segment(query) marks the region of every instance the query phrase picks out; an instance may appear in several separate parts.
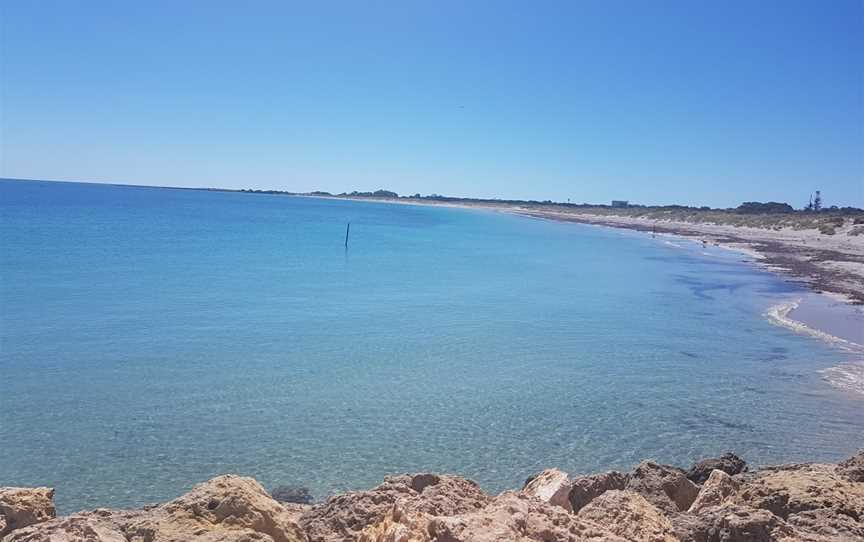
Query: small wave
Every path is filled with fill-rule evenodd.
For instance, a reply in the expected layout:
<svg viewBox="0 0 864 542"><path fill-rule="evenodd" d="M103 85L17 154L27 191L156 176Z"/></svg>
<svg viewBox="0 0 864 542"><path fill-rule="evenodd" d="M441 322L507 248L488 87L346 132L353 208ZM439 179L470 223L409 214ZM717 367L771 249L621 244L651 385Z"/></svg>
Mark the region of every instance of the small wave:
<svg viewBox="0 0 864 542"><path fill-rule="evenodd" d="M797 300L785 302L771 307L765 313L765 317L772 323L792 330L798 333L814 337L830 343L852 352L864 353L864 346L811 327L804 323L793 319L788 315L797 308L802 300L798 299Z"/></svg>
<svg viewBox="0 0 864 542"><path fill-rule="evenodd" d="M797 333L804 334L827 342L835 346L851 352L864 353L864 346L817 329L812 328L802 322L793 319L788 315L799 306L801 299L774 305L765 312L765 317L772 323L789 329ZM860 363L847 363L825 369L819 371L827 382L836 387L858 393L864 394L864 362Z"/></svg>
<svg viewBox="0 0 864 542"><path fill-rule="evenodd" d="M838 388L862 394L864 394L864 363L849 363L832 367L819 371L828 383Z"/></svg>

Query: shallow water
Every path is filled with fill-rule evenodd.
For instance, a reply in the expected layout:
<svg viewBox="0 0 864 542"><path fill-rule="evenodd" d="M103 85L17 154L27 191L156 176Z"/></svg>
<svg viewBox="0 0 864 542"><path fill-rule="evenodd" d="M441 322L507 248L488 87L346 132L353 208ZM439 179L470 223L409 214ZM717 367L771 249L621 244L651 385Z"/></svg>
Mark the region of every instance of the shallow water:
<svg viewBox="0 0 864 542"><path fill-rule="evenodd" d="M862 445L864 401L829 385L819 371L848 360L849 353L769 323L761 314L771 305L801 294L798 288L740 261L740 256L683 242L654 240L644 234L477 211L231 193L51 183L0 181L0 369L0 485L56 486L59 512L99 506L130 506L172 498L199 481L227 471L253 476L267 485L302 483L319 496L377 484L385 474L427 470L459 473L479 481L489 492L517 486L533 471L553 465L574 473L628 467L644 457L680 464L732 449L753 463L840 459ZM345 224L352 223L349 250L344 249Z"/></svg>

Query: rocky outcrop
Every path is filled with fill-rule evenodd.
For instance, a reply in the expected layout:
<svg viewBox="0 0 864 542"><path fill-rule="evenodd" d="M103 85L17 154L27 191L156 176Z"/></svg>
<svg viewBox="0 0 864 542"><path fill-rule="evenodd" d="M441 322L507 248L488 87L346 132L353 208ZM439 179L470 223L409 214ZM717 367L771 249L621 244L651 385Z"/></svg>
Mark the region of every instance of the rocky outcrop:
<svg viewBox="0 0 864 542"><path fill-rule="evenodd" d="M311 542L332 542L354 540L368 526L382 522L398 503L403 514L427 514L431 516L451 516L479 510L488 503L489 497L472 481L456 476L425 474L386 477L384 483L369 491L352 492L330 498L326 503L314 507L300 517L300 524L306 531Z"/></svg>
<svg viewBox="0 0 864 542"><path fill-rule="evenodd" d="M91 512L85 512L37 524L27 528L16 530L4 538L2 542L76 542L80 541L95 542L129 542L125 535L123 528L124 513L110 510L95 510Z"/></svg>
<svg viewBox="0 0 864 542"><path fill-rule="evenodd" d="M864 482L864 450L861 450L854 456L838 464L837 473L841 476L852 482Z"/></svg>
<svg viewBox="0 0 864 542"><path fill-rule="evenodd" d="M547 469L530 478L522 489L522 493L530 497L534 497L554 505L559 506L570 512L572 508L569 498L571 487L571 483L568 474L557 469Z"/></svg>
<svg viewBox="0 0 864 542"><path fill-rule="evenodd" d="M789 516L786 522L800 532L834 541L850 541L855 540L864 541L864 523L846 515L837 513L830 509L819 509L794 514Z"/></svg>
<svg viewBox="0 0 864 542"><path fill-rule="evenodd" d="M473 482L457 476L428 474L392 476L374 489L335 496L318 505L277 502L253 479L234 476L219 476L170 502L137 510L96 510L53 519L52 490L0 488L0 517L5 530L4 542L339 542L864 542L864 481L860 480L861 454L838 464L797 464L729 474L723 469L713 469L698 487L687 476L714 462L701 461L689 471L645 461L628 473L612 472L570 479L566 473L552 468L530 478L521 491L488 496Z"/></svg>
<svg viewBox="0 0 864 542"><path fill-rule="evenodd" d="M666 513L673 513L687 510L692 505L699 491L697 486L686 477L684 471L678 468L666 465L662 465L649 461L643 461L630 473L625 489L631 490L644 496L647 500Z"/></svg>
<svg viewBox="0 0 864 542"><path fill-rule="evenodd" d="M627 540L598 524L566 512L561 507L520 492L506 492L489 501L486 506L478 510L452 516L434 516L421 512L407 512L397 506L379 522L369 526L360 533L358 540L362 542L588 542L592 541L621 542Z"/></svg>
<svg viewBox="0 0 864 542"><path fill-rule="evenodd" d="M618 536L599 525L569 513L559 507L517 492L506 492L491 501L485 508L476 512L452 517L442 517L434 518L429 522L428 531L432 541L439 542L586 542L591 541L622 542L628 539Z"/></svg>
<svg viewBox="0 0 864 542"><path fill-rule="evenodd" d="M731 453L727 453L718 458L712 458L701 460L694 464L686 474L687 478L696 484L702 484L708 479L714 470L719 470L729 475L733 475L741 473L746 470L746 462L735 454Z"/></svg>
<svg viewBox="0 0 864 542"><path fill-rule="evenodd" d="M595 498L607 491L612 490L623 490L627 484L627 475L621 473L616 471L611 471L594 475L578 477L572 481L570 490L569 499L573 513L578 512Z"/></svg>
<svg viewBox="0 0 864 542"><path fill-rule="evenodd" d="M805 541L800 537L794 538L795 533L783 520L765 510L759 510L737 505L704 508L698 515L690 514L681 514L673 515L672 520L677 538L682 541L691 542L780 542Z"/></svg>
<svg viewBox="0 0 864 542"><path fill-rule="evenodd" d="M196 487L189 493L175 500L146 511L125 525L124 531L130 539L151 540L184 540L193 535L200 536L209 532L224 537L229 535L239 540L243 537L266 535L275 542L300 542L304 537L297 525L290 521L284 508L270 496L255 479L227 475L218 477Z"/></svg>
<svg viewBox="0 0 864 542"><path fill-rule="evenodd" d="M594 499L578 513L577 517L591 521L628 540L638 540L644 542L676 542L673 526L669 519L665 516L653 505L640 495L631 491L611 490Z"/></svg>
<svg viewBox="0 0 864 542"><path fill-rule="evenodd" d="M0 489L0 538L15 529L21 528L51 519L55 517L55 510L53 501L54 490L50 488L22 488L9 487Z"/></svg>
<svg viewBox="0 0 864 542"><path fill-rule="evenodd" d="M267 493L255 479L227 475L218 477L196 487L190 492L173 501L158 506L132 511L98 510L49 521L13 531L2 542L53 542L85 540L92 542L179 542L190 540L229 542L257 541L276 542L302 542L306 538L296 524L290 520L285 509Z"/></svg>
<svg viewBox="0 0 864 542"><path fill-rule="evenodd" d="M775 467L764 469L744 479L740 493L741 502L749 507L767 510L779 517L784 519L792 514L819 509L830 509L858 520L864 517L864 485L859 482L852 482L840 475L835 465L806 464Z"/></svg>

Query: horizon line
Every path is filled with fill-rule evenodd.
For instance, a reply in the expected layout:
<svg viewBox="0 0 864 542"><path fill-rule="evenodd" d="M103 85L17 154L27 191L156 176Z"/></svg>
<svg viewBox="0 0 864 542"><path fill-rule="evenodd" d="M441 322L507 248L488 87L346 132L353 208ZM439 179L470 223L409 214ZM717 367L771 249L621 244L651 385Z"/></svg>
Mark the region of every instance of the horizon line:
<svg viewBox="0 0 864 542"><path fill-rule="evenodd" d="M9 177L0 177L1 181L34 182L46 182L142 188L209 191L282 194L303 197L319 197L315 192L323 193L323 197L334 197L347 196L351 197L351 193L345 192L338 194L323 190L317 189L307 192L294 192L286 190L270 189L236 188L230 188L206 186L185 186L137 184L109 181L78 180L66 179L44 179ZM610 200L610 203L571 203L569 197L567 202L551 200L533 200L479 197L462 197L431 193L419 198L432 200L441 199L486 202L517 202L562 205L605 207L612 207L611 203L618 200ZM706 205L686 205L674 203L647 205L649 204L632 203L627 200L621 200L629 207L682 207L695 209L722 210L730 210L736 207L713 207ZM419 199L412 195L401 195L396 192L382 188L376 190L390 191L397 195L394 199ZM790 205L786 202L767 201L763 202L749 200L741 203L776 203ZM837 205L836 210L848 209L857 210L864 210L850 205L841 206ZM803 211L807 210L793 207L793 211ZM363 193L355 189L353 193ZM371 197L369 196L353 196L357 197Z"/></svg>

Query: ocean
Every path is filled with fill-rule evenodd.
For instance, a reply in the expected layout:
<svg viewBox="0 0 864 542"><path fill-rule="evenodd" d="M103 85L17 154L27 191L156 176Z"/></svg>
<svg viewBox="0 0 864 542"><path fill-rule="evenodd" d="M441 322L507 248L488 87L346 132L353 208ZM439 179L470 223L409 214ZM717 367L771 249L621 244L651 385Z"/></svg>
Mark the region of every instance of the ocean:
<svg viewBox="0 0 864 542"><path fill-rule="evenodd" d="M555 466L572 473L629 468L645 457L685 466L702 457L733 450L753 464L841 459L862 446L864 399L826 382L824 370L849 361L849 351L773 324L763 316L767 309L804 293L801 287L743 261L741 254L643 233L540 220L489 211L227 192L3 180L0 191L0 486L52 486L60 514L97 506L128 507L174 498L196 483L225 472L253 476L267 486L306 485L316 497L374 486L387 474L424 471L457 473L475 480L490 492L517 487L536 470Z"/></svg>

